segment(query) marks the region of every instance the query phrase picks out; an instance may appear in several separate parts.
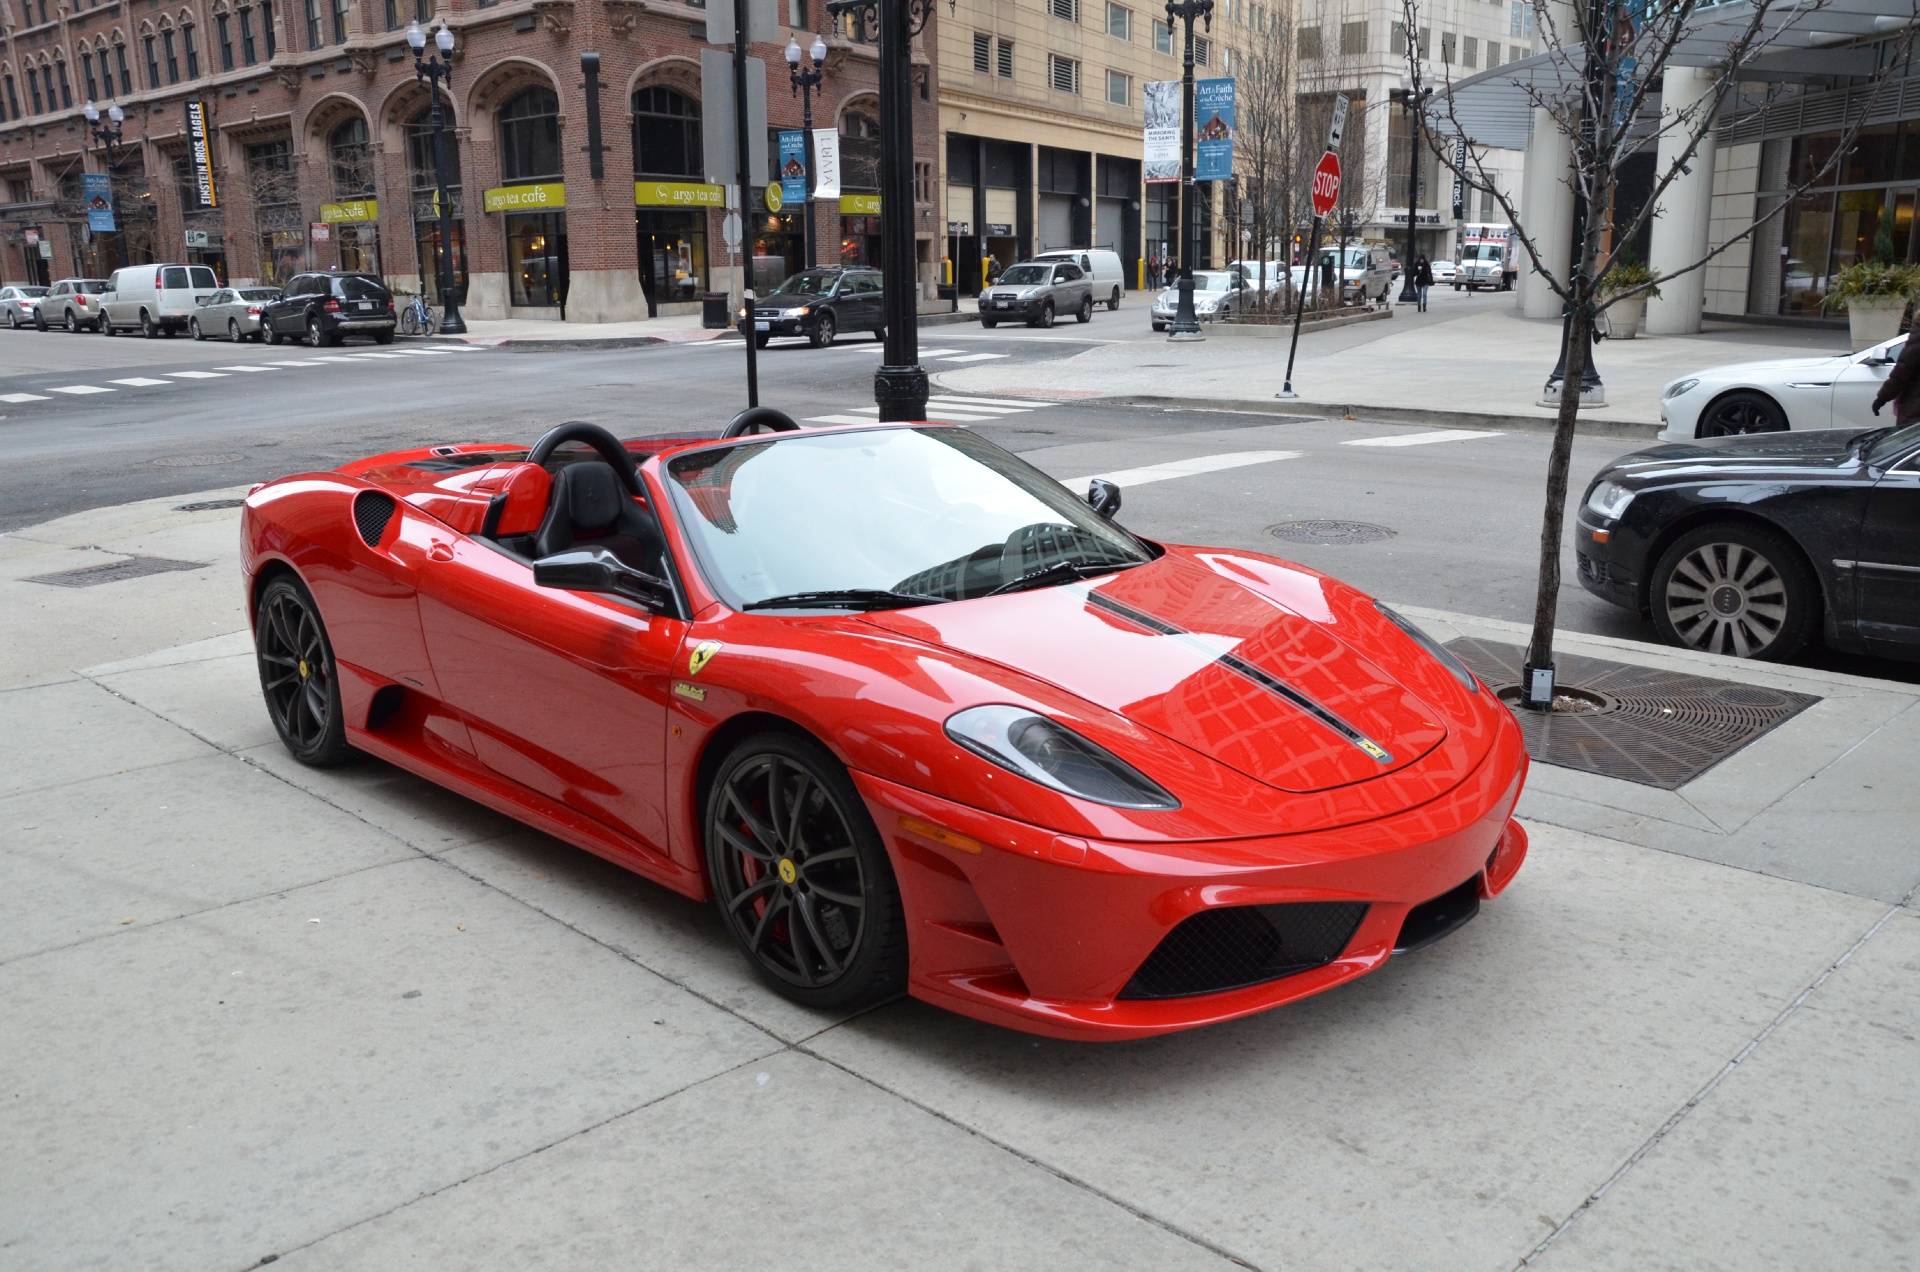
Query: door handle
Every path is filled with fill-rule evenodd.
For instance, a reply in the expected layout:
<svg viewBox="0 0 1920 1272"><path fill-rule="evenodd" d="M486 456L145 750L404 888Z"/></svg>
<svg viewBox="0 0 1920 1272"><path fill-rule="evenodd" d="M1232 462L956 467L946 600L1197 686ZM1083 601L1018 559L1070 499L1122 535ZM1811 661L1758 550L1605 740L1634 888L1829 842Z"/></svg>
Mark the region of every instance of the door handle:
<svg viewBox="0 0 1920 1272"><path fill-rule="evenodd" d="M435 539L429 544L428 555L431 560L444 563L453 561L455 555L453 547L449 544Z"/></svg>

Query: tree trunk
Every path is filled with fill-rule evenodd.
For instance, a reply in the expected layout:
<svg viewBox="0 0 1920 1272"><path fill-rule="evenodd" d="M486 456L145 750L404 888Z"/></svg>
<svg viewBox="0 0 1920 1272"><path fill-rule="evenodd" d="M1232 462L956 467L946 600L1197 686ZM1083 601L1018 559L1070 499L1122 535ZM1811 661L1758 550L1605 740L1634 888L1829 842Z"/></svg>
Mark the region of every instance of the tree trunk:
<svg viewBox="0 0 1920 1272"><path fill-rule="evenodd" d="M1561 553L1571 448L1575 433L1581 386L1591 347L1591 313L1585 303L1571 304L1566 365L1547 472L1546 497L1540 543L1540 557L1534 622L1525 659L1526 666L1544 668L1553 665L1554 638L1561 573Z"/></svg>

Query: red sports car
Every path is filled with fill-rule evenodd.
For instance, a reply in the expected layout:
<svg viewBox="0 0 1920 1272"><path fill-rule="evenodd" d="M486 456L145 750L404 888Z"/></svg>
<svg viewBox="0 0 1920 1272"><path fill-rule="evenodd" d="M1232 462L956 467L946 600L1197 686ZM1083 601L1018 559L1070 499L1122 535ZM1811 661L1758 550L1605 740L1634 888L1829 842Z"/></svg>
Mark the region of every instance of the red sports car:
<svg viewBox="0 0 1920 1272"><path fill-rule="evenodd" d="M693 897L709 896L750 965L778 992L810 1006L854 1009L904 992L982 1020L1069 1039L1126 1039L1230 1019L1326 989L1453 930L1514 877L1528 844L1512 815L1528 762L1506 706L1442 647L1382 606L1330 577L1256 552L1154 544L1116 525L1118 491L1098 481L1086 500L965 428L925 423L804 429L761 409L714 437L620 441L597 425L561 424L533 445L436 445L268 483L246 500L243 561L266 703L285 744L303 763L329 765L366 751Z"/></svg>

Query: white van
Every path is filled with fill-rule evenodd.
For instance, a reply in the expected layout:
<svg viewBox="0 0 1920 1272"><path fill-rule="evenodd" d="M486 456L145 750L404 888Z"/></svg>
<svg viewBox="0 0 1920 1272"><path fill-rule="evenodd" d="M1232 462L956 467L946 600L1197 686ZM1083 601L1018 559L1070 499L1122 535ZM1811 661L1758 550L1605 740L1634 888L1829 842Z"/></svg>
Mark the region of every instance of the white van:
<svg viewBox="0 0 1920 1272"><path fill-rule="evenodd" d="M203 265L154 264L129 267L115 271L101 300L102 318L100 330L110 336L121 330L138 329L149 339L163 333L171 337L176 331L185 330L196 309L220 287L213 269Z"/></svg>
<svg viewBox="0 0 1920 1272"><path fill-rule="evenodd" d="M1124 272L1117 252L1107 249L1059 249L1040 253L1031 259L1035 261L1063 261L1077 264L1093 281L1093 297L1099 303L1105 303L1109 311L1118 311L1125 286Z"/></svg>

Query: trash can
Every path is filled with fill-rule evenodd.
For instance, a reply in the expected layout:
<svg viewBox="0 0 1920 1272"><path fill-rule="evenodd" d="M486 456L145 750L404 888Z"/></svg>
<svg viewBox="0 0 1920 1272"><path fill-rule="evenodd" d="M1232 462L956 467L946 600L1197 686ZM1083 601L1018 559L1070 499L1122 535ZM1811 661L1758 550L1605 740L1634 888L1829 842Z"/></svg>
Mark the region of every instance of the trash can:
<svg viewBox="0 0 1920 1272"><path fill-rule="evenodd" d="M702 303L703 329L726 329L732 325L729 309L729 294L722 292L708 292L702 294Z"/></svg>

